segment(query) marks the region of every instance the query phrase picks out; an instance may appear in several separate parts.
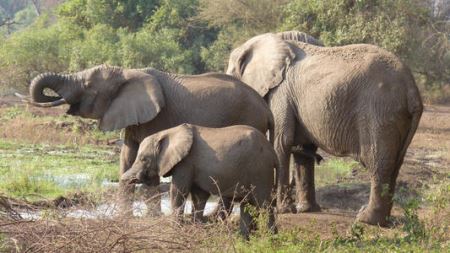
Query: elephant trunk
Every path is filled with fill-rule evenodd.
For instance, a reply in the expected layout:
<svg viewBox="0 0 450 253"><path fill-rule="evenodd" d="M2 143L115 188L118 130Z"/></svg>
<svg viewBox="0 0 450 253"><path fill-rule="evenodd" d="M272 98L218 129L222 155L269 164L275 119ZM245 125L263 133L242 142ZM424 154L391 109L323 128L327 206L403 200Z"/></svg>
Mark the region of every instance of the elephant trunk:
<svg viewBox="0 0 450 253"><path fill-rule="evenodd" d="M120 181L126 184L129 184L136 183L139 181L140 173L140 168L139 170L137 166L133 166L121 176Z"/></svg>
<svg viewBox="0 0 450 253"><path fill-rule="evenodd" d="M32 102L37 105L42 104L49 104L52 106L60 105L63 101L70 104L74 104L79 102L79 98L83 89L83 85L81 81L73 75L63 75L51 73L46 73L38 76L33 79L30 86L30 93ZM44 94L44 90L48 88L52 90L60 96L49 96Z"/></svg>

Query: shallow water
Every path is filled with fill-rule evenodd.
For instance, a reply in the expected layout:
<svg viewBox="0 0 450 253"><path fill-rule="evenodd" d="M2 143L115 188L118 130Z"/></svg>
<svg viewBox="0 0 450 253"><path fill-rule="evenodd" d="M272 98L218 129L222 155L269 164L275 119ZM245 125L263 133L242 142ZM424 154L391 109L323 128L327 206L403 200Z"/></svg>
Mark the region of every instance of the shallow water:
<svg viewBox="0 0 450 253"><path fill-rule="evenodd" d="M40 180L49 181L53 182L57 185L64 188L77 187L81 187L87 185L91 183L92 178L89 174L85 173L72 174L64 175L53 175L49 172L35 178L35 179Z"/></svg>
<svg viewBox="0 0 450 253"><path fill-rule="evenodd" d="M69 209L59 211L67 217L78 218L90 219L105 218L112 218L118 215L119 211L117 203L103 203L92 209ZM143 217L147 215L148 211L147 205L142 201L134 201L133 204L133 216L139 217ZM46 210L42 211L31 211L21 212L20 214L23 219L30 220L37 220L43 218L46 214ZM170 215L172 211L168 192L161 195L161 212L165 215ZM208 201L205 208L204 215L210 215L216 208L218 203L216 198L212 198L214 199ZM186 202L185 207L184 214L192 214L192 202L189 198ZM239 213L239 206L235 205L233 209L233 213Z"/></svg>
<svg viewBox="0 0 450 253"><path fill-rule="evenodd" d="M112 218L119 214L117 203L105 202L92 209L68 209L60 210L66 217L91 219L102 218ZM90 174L83 173L64 175L52 175L49 173L43 176L39 176L38 180L50 180L62 187L73 187L75 186L80 187L89 184L91 180ZM133 204L133 215L137 217L142 217L148 214L148 210L147 205L142 201L135 201ZM168 192L166 192L161 194L161 212L165 215L170 215L172 211ZM46 210L42 211L28 211L20 213L23 218L29 220L36 220L41 218L46 215ZM216 209L218 200L214 196L206 203L204 215L209 215ZM116 188L120 185L116 182L112 182L105 180L100 185L105 188L109 187ZM187 214L192 214L192 202L189 198L186 202L184 213ZM171 183L171 177L161 178L162 183ZM236 205L232 213L238 213L240 208ZM138 191L143 186L137 183L136 190Z"/></svg>

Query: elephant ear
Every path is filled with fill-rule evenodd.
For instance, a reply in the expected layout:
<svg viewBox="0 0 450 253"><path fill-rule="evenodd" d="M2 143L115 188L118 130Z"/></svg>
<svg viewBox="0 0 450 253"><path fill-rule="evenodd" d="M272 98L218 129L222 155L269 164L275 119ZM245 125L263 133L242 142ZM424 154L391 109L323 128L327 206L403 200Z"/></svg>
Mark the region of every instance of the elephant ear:
<svg viewBox="0 0 450 253"><path fill-rule="evenodd" d="M193 133L192 126L187 124L182 124L182 125L172 128L163 132L164 133L160 136L158 161L159 175L162 177L167 176L173 167L186 157L190 150L193 142Z"/></svg>
<svg viewBox="0 0 450 253"><path fill-rule="evenodd" d="M121 83L115 97L101 119L99 125L101 130L108 131L124 128L131 125L138 125L149 121L156 117L157 115L165 105L165 102L162 90L157 79L150 75L140 72L141 71L128 70L124 75L123 83Z"/></svg>
<svg viewBox="0 0 450 253"><path fill-rule="evenodd" d="M291 48L290 44L285 41L275 34L269 33L254 37L243 44L231 52L227 73L228 74L233 75L239 78L258 92L261 96L265 96L269 90L279 85L284 80L287 67L293 62L295 55L294 51Z"/></svg>

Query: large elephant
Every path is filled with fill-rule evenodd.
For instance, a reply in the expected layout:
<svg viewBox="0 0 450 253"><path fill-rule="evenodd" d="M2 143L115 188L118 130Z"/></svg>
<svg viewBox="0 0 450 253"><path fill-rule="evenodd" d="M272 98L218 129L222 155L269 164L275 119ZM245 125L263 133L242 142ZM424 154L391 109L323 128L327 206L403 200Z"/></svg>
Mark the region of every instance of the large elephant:
<svg viewBox="0 0 450 253"><path fill-rule="evenodd" d="M277 206L282 211L288 211L292 206L288 196L289 158L292 146L300 145L305 152L293 154L297 169L294 173L297 187L298 211L310 211L321 210L315 199L314 178L314 155L304 155L315 153L318 148L337 156L350 156L369 169L371 176L371 191L368 205L361 209L357 217L359 221L374 224L386 225L386 219L390 214L396 179L407 149L417 128L423 109L421 98L410 70L394 55L373 45L360 44L337 47L322 47L301 42L300 32L293 31L276 34L268 33L253 37L231 52L227 73L240 79L255 89L268 103L274 115L275 123L275 135L274 146L280 161L280 171L277 193Z"/></svg>
<svg viewBox="0 0 450 253"><path fill-rule="evenodd" d="M110 67L102 65L69 75L65 75L50 73L40 75L33 79L30 86L30 92L31 98L21 97L27 101L37 106L50 107L66 103L71 104L67 114L99 120L99 128L106 131L125 128L124 143L121 151L120 162L120 174L126 172L131 166L135 160L140 142L146 137L159 131L173 127L183 123L188 123L210 127L222 127L234 125L249 125L264 133L269 129L273 136L273 117L270 110L264 100L252 89L237 79L224 74L214 73L198 75L173 75L150 68L146 69L125 69L118 67ZM121 183L125 196L131 193L134 188ZM58 96L49 96L44 94L45 89L53 90ZM159 184L159 178L153 180L145 181L150 185ZM126 200L123 204L129 205Z"/></svg>
<svg viewBox="0 0 450 253"><path fill-rule="evenodd" d="M172 176L170 195L173 211L179 217L183 213L185 201L191 193L194 209L194 220L203 220L203 213L207 200L211 194L217 195L227 203L231 203L232 200L240 202L241 221L240 223L241 233L247 238L252 229L254 223L246 204L250 204L258 208L262 207L267 209L269 215L268 224L269 229L275 230L275 220L272 208L272 192L274 184L274 171L278 166L278 159L271 144L262 133L252 127L239 125L221 128L208 128L187 124L183 124L173 128L159 132L144 139L139 148L137 158L130 170L123 174L121 180L125 182L142 181L149 177L160 177Z"/></svg>

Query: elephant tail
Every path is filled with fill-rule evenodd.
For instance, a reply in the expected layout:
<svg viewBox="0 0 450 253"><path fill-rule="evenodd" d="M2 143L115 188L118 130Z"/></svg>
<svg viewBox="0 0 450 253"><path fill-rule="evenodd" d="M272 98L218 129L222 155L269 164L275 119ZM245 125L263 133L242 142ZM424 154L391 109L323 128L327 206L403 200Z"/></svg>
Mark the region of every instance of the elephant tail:
<svg viewBox="0 0 450 253"><path fill-rule="evenodd" d="M274 175L274 188L273 188L275 192L274 191L274 196L276 196L276 192L278 188L278 179L280 176L281 169L280 168L280 162L276 153L274 149L272 147L272 155L274 163L274 170L275 168ZM272 203L276 208L276 201L272 201Z"/></svg>
<svg viewBox="0 0 450 253"><path fill-rule="evenodd" d="M269 136L269 140L273 148L274 144L274 120L272 115L270 112L271 117L269 119L268 124Z"/></svg>
<svg viewBox="0 0 450 253"><path fill-rule="evenodd" d="M415 83L415 81L411 73L409 73L408 81L407 83L411 86L407 87L407 101L408 111L411 116L411 122L409 130L403 143L402 149L400 150L397 162L397 166L399 169L403 162L407 149L411 142L418 127L419 123L423 110L423 105L421 97L418 89Z"/></svg>

